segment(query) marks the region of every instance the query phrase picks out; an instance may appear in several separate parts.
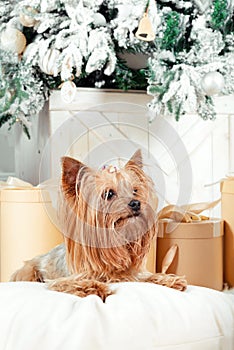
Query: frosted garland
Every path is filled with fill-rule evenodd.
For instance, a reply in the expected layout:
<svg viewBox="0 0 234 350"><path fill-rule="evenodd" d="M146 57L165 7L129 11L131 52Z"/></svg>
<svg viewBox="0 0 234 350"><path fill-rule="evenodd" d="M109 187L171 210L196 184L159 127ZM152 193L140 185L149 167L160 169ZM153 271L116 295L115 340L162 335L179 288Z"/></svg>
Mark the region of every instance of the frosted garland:
<svg viewBox="0 0 234 350"><path fill-rule="evenodd" d="M222 75L226 84L220 93L229 94L234 92L234 39L233 28L224 36L224 30L210 28L215 1L205 0L173 0L149 1L148 14L156 35L155 41L150 43L141 41L134 36L146 8L147 0L25 0L16 2L8 1L0 1L0 36L4 39L4 31L11 26L26 34L25 28L33 26L30 39L22 57L18 59L9 56L7 48L1 51L0 119L0 125L6 121L13 123L17 118L27 128L30 117L41 109L50 89L58 87L59 83L96 75L95 87L104 87L109 78L113 83L117 81L118 73L130 80L135 74L119 65L118 51L140 52L149 56L147 77L148 83L147 92L154 97L149 105L151 119L158 115L173 114L178 120L181 115L188 112L198 113L205 119L213 119L215 115L212 98L207 96L202 89L202 81L206 73L219 71ZM5 83L13 73L19 85L16 93ZM234 1L228 0L228 15L224 24L233 17ZM10 71L3 65L8 63L12 64ZM177 45L183 45L177 51ZM191 31L187 32L190 25Z"/></svg>
<svg viewBox="0 0 234 350"><path fill-rule="evenodd" d="M164 58L159 54L154 54L154 59L150 60L151 70L155 70L156 65L159 73L157 80L149 79L150 84L161 85L165 84L165 66L174 63L172 70L176 72L173 79L169 85L162 99L159 93L152 93L155 97L149 107L154 111L156 115L160 115L175 114L180 105L180 113L198 112L204 119L214 119L215 113L212 100L206 98L201 88L201 81L205 73L219 70L223 74L225 82L225 86L221 93L225 94L229 94L234 92L233 78L234 74L232 68L234 61L233 45L234 47L233 35L228 36L229 43L231 51L224 54L220 55L225 46L225 43L221 33L217 31L215 32L209 28L206 28L206 23L205 16L203 15L193 22L193 28L191 32L191 40L194 40L194 44L188 53L182 52L177 56L177 60L170 54ZM152 90L152 86L147 89L150 94ZM170 108L166 105L170 100ZM182 61L185 64L175 64ZM159 74L163 71L163 74Z"/></svg>

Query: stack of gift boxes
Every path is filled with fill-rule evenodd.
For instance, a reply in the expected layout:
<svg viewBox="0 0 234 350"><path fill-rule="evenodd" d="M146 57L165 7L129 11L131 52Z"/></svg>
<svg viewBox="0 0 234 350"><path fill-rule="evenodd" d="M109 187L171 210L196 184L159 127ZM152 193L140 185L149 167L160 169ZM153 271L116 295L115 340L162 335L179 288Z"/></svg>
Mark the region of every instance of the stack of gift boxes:
<svg viewBox="0 0 234 350"><path fill-rule="evenodd" d="M224 283L230 287L234 287L234 178L228 178L221 183L222 219L198 217L192 218L191 222L171 219L159 219L158 224L158 237L153 242L148 256L147 267L151 272L159 272L174 273L180 275L185 275L189 284L207 287L219 290L223 289ZM39 254L45 253L62 241L62 236L57 227L51 219L54 215L49 194L41 189L33 187L7 188L0 190L0 213L1 217L0 224L0 235L1 239L0 252L1 263L0 270L0 281L7 281L15 270L22 266L23 261L30 259Z"/></svg>

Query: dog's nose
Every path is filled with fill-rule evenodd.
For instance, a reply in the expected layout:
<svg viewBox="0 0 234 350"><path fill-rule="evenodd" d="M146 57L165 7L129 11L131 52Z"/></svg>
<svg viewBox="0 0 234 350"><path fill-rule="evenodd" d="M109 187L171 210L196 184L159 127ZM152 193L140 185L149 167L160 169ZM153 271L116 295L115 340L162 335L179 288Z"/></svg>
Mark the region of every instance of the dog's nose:
<svg viewBox="0 0 234 350"><path fill-rule="evenodd" d="M132 210L135 211L139 211L140 209L141 204L139 200L131 200L128 204L129 208L130 206Z"/></svg>

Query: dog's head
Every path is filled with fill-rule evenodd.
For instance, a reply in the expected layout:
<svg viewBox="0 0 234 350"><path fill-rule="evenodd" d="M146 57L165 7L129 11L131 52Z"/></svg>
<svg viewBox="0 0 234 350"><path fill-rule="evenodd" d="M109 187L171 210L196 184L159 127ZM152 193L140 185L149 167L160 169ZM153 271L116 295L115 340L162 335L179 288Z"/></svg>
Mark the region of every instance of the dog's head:
<svg viewBox="0 0 234 350"><path fill-rule="evenodd" d="M137 151L122 169L118 170L114 166L105 167L97 172L76 160L68 157L62 158L62 170L61 189L62 199L60 208L60 217L64 223L63 231L65 236L69 263L73 272L79 272L81 268L79 259L85 260L88 265L88 269L99 270L97 269L108 270L117 269L121 271L135 267L138 268L149 248L150 243L155 231L155 211L157 204L157 199L152 181L143 171L141 151ZM85 254L85 258L77 255L77 248L81 256Z"/></svg>

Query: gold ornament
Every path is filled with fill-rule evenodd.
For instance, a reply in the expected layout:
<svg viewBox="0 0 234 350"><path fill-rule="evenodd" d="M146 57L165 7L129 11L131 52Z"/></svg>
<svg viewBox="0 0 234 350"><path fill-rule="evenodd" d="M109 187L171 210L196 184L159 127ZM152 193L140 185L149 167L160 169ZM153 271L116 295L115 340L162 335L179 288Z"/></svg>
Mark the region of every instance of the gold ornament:
<svg viewBox="0 0 234 350"><path fill-rule="evenodd" d="M2 32L1 37L1 45L2 49L16 53L21 54L24 50L26 46L26 39L23 33L17 29L12 27L7 27L6 30Z"/></svg>
<svg viewBox="0 0 234 350"><path fill-rule="evenodd" d="M138 39L145 41L153 41L155 38L155 34L153 30L151 22L148 16L148 9L147 9L139 23L138 29L135 35Z"/></svg>
<svg viewBox="0 0 234 350"><path fill-rule="evenodd" d="M22 25L26 27L33 27L37 22L37 20L33 17L38 13L35 9L31 7L27 7L25 10L25 12L22 12L19 17L19 20Z"/></svg>
<svg viewBox="0 0 234 350"><path fill-rule="evenodd" d="M54 48L52 49L48 49L44 56L39 58L39 66L42 71L47 74L56 76L59 73L55 71L55 64L60 54L60 51Z"/></svg>

